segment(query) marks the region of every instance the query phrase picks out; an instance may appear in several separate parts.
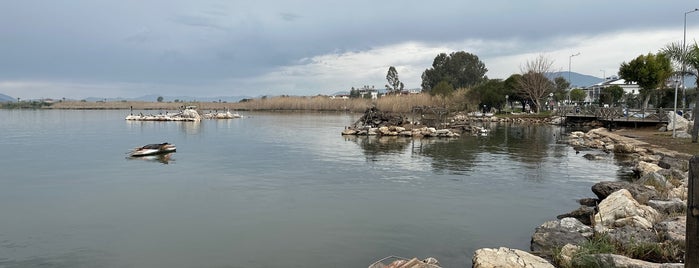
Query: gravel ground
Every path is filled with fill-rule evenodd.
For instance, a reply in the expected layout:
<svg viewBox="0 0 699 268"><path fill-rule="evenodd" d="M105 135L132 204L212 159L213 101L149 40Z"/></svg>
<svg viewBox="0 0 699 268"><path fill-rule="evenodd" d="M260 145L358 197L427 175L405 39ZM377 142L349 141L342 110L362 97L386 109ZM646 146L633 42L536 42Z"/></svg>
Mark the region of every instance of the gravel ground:
<svg viewBox="0 0 699 268"><path fill-rule="evenodd" d="M672 131L660 132L654 127L644 127L642 128L629 128L617 129L612 132L615 134L631 138L670 150L693 155L699 155L699 143L692 143L690 138L672 138Z"/></svg>

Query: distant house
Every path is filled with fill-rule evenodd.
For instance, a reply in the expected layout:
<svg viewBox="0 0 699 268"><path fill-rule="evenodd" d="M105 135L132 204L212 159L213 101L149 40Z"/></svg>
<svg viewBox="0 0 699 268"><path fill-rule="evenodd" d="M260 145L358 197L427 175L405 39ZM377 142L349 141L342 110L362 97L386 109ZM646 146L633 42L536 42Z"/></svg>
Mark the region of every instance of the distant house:
<svg viewBox="0 0 699 268"><path fill-rule="evenodd" d="M618 86L623 89L625 94L638 94L640 89L636 82L627 83L624 79L616 78L612 78L612 79L601 82L587 87L583 89L587 94L584 102L589 103L597 102L599 100L602 89L612 86Z"/></svg>
<svg viewBox="0 0 699 268"><path fill-rule="evenodd" d="M421 90L419 89L406 89L408 90L403 90L399 93L402 95L421 94Z"/></svg>
<svg viewBox="0 0 699 268"><path fill-rule="evenodd" d="M330 96L330 99L341 99L345 100L350 98L351 97L347 94L338 94L340 95L336 95Z"/></svg>
<svg viewBox="0 0 699 268"><path fill-rule="evenodd" d="M362 98L365 98L365 95L369 95L372 99L376 99L378 96L379 91L373 86L369 87L370 86L364 86L364 87L357 89L352 88L352 89L351 93L353 91L357 92L354 94L356 94Z"/></svg>

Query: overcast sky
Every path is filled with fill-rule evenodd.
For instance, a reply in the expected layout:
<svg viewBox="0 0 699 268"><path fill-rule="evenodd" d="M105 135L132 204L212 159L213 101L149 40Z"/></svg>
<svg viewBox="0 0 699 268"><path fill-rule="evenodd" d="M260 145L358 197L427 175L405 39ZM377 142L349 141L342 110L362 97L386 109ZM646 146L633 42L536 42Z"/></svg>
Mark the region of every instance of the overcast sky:
<svg viewBox="0 0 699 268"><path fill-rule="evenodd" d="M616 74L620 64L641 54L654 53L667 44L682 41L685 12L699 8L697 1L603 0L573 1L550 0L512 1L498 0L480 1L464 0L442 1L377 0L325 1L262 0L250 1L215 0L1 0L0 5L0 93L25 99L36 98L136 97L149 94L212 97L218 96L305 95L329 94L369 84L383 89L388 66L395 66L406 88L420 88L422 71L430 67L436 54L465 51L476 55L486 64L488 78L504 78L519 72L521 64L542 54L553 60L555 71L571 71L600 77ZM687 44L699 38L699 12L687 14Z"/></svg>

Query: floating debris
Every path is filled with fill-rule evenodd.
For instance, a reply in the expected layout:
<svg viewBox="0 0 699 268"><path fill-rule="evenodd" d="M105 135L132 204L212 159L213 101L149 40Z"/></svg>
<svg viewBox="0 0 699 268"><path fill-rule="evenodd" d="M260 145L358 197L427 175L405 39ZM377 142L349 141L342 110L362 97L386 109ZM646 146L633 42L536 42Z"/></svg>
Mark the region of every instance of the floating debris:
<svg viewBox="0 0 699 268"><path fill-rule="evenodd" d="M389 256L375 262L367 268L441 268L437 259L430 257L423 260L420 260L416 258L409 259L395 256Z"/></svg>

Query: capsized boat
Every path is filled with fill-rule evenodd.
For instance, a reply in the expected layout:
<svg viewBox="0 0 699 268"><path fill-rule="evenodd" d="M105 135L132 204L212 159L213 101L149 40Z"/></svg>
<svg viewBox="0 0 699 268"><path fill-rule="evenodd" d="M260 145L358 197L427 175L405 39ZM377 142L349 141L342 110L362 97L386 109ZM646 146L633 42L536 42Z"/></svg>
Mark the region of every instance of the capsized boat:
<svg viewBox="0 0 699 268"><path fill-rule="evenodd" d="M138 157L156 155L170 153L176 151L176 146L172 144L166 143L154 144L149 144L135 149L131 152L130 156L134 157Z"/></svg>

